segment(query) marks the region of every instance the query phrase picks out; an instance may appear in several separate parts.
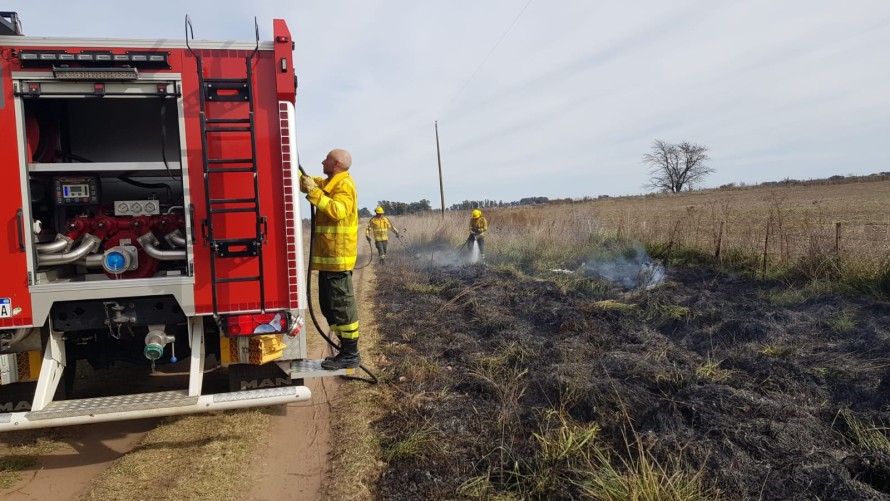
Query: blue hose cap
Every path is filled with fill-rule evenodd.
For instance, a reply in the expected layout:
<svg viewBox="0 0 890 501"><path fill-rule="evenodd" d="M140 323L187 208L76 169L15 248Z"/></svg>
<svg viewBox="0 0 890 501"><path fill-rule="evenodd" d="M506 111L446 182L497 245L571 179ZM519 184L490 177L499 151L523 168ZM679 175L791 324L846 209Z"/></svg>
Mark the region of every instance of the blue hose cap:
<svg viewBox="0 0 890 501"><path fill-rule="evenodd" d="M126 265L126 258L121 252L113 251L106 254L105 258L105 264L108 269L112 271L122 271Z"/></svg>

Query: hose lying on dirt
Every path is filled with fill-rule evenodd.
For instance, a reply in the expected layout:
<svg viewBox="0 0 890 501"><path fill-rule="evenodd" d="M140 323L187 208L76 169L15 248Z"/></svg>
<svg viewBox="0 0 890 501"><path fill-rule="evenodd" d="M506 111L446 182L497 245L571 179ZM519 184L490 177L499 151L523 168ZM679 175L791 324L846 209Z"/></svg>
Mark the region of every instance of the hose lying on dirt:
<svg viewBox="0 0 890 501"><path fill-rule="evenodd" d="M371 264L373 260L374 250L371 242L369 239L368 243L369 247L369 258L368 262L361 266L355 266L354 269L363 269ZM314 227L314 208L312 208L312 212L311 216L312 220L312 227ZM315 237L310 234L310 241ZM310 246L310 255L311 257L312 250Z"/></svg>

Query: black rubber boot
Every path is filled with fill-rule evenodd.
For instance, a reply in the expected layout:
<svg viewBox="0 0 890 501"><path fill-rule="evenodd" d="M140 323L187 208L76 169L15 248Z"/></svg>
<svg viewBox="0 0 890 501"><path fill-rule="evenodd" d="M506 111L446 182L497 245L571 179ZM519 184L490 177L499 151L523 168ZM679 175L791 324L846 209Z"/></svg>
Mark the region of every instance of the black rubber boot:
<svg viewBox="0 0 890 501"><path fill-rule="evenodd" d="M327 361L331 361L335 359L337 355L331 355L333 356L328 356L323 360ZM339 342L339 345L342 346L342 341L344 340L338 336L337 338ZM340 348L338 347L337 346L338 354Z"/></svg>
<svg viewBox="0 0 890 501"><path fill-rule="evenodd" d="M356 368L360 366L361 362L357 347L358 339L345 339L341 338L341 348L339 353L334 357L325 359L321 364L322 368L328 370L336 370L350 368Z"/></svg>

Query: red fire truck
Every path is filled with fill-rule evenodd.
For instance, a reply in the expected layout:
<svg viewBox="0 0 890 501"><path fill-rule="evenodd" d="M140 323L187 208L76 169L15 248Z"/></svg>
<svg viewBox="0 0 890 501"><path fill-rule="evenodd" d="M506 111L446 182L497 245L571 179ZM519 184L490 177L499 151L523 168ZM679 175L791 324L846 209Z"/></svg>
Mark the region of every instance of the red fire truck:
<svg viewBox="0 0 890 501"><path fill-rule="evenodd" d="M294 121L295 83L292 38L284 20L274 20L272 41L256 41L195 41L188 17L184 39L142 40L39 37L24 36L16 13L0 14L0 174L4 187L0 202L2 279L0 290L0 430L24 429L278 404L311 398L302 378L337 375L348 371L322 371L319 361L308 360L303 320L306 304ZM78 360L102 369L121 361L141 361L149 372L159 364L188 363L188 382L180 389L82 399L71 393ZM211 394L201 391L205 362L211 356L229 370L231 391Z"/></svg>

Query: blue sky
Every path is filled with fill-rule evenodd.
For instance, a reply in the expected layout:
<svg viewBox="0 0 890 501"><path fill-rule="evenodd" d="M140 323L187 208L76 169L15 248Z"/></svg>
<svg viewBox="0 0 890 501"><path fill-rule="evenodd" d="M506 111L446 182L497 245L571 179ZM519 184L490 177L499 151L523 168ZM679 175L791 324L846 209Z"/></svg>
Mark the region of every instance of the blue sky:
<svg viewBox="0 0 890 501"><path fill-rule="evenodd" d="M121 2L43 0L39 2L8 1L4 8L20 12L26 35L155 38L183 38L183 15L191 14L198 39L252 39L253 17L258 17L262 38L270 39L272 18L286 19L296 41L295 62L300 81L297 109L302 164L320 175L320 162L332 147L351 150L361 206L372 208L378 200L439 202L434 121L439 123L446 205L468 199L516 200L534 195L555 198L643 193L648 170L640 161L654 139L696 142L710 147L712 174L705 186L890 171L890 7L887 0L813 1L802 0L729 2L699 1L490 0L216 1L158 1L129 8Z"/></svg>

